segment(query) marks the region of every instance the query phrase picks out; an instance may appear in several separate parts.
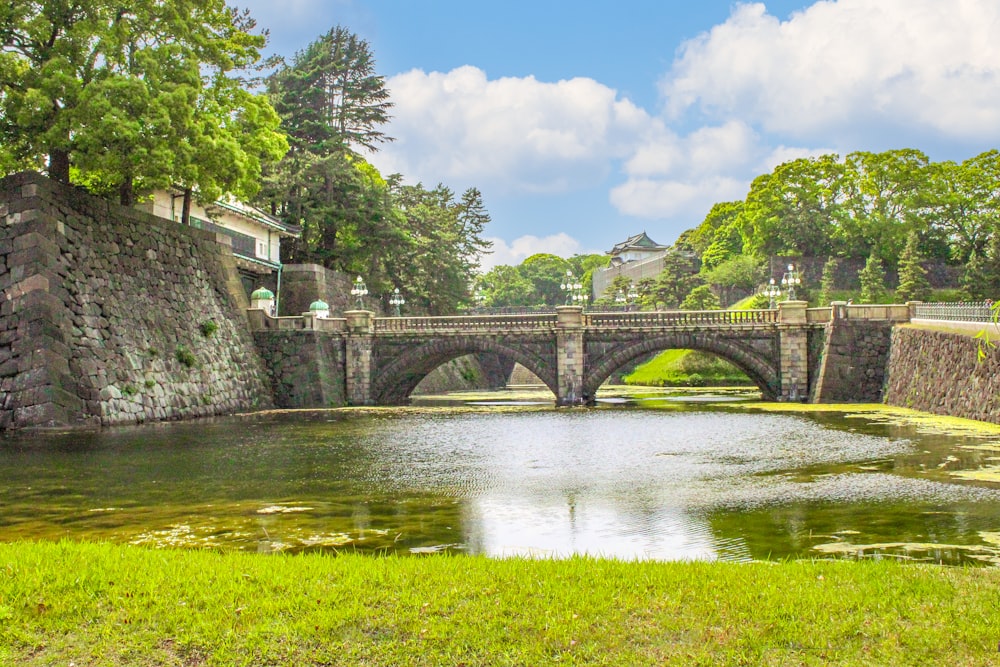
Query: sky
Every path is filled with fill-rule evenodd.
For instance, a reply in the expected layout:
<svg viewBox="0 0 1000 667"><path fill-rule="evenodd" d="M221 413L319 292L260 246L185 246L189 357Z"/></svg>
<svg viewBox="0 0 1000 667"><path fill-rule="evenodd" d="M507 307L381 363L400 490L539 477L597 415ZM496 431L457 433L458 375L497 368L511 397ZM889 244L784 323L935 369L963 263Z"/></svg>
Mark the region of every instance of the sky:
<svg viewBox="0 0 1000 667"><path fill-rule="evenodd" d="M607 251L616 243L644 230L658 243L671 244L680 233L699 224L715 202L743 200L753 178L788 160L828 153L918 148L935 161L963 161L1000 145L1000 0L777 0L770 2L597 0L476 2L449 0L234 0L271 33L268 51L289 57L338 24L367 40L394 103L386 133L396 139L367 158L384 174L400 173L408 183L444 184L459 194L471 186L479 189L492 219L485 233L494 246L481 265L516 264L535 252L569 255Z"/></svg>

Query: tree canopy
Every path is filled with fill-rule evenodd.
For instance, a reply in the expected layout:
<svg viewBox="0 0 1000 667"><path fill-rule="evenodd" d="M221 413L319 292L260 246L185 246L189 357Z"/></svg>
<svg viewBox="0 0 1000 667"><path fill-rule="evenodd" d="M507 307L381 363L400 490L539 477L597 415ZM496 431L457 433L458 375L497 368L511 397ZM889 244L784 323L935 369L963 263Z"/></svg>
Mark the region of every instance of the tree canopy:
<svg viewBox="0 0 1000 667"><path fill-rule="evenodd" d="M277 116L264 96L250 92L237 73L254 68L267 36L254 33L255 23L248 15L227 7L224 0L140 0L126 4L104 0L43 0L3 4L0 11L0 141L8 152L0 162L8 168L29 167L46 170L52 178L68 183L72 178L92 187L116 190L123 204L131 204L137 190L178 184L193 187L213 198L224 191L250 197L257 189L262 165L280 158L287 149Z"/></svg>

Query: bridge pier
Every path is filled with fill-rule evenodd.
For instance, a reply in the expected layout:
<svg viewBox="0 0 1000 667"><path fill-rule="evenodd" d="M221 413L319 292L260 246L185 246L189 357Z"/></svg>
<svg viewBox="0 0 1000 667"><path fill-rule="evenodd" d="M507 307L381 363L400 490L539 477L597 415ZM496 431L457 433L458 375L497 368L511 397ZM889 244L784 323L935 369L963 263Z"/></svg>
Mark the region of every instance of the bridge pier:
<svg viewBox="0 0 1000 667"><path fill-rule="evenodd" d="M347 404L357 406L374 404L372 393L372 357L375 339L374 324L374 312L360 310L360 311L345 311L346 325L345 385Z"/></svg>
<svg viewBox="0 0 1000 667"><path fill-rule="evenodd" d="M583 391L584 373L584 323L582 306L557 306L556 340L557 352L557 380L558 384L557 405L562 406L584 405L593 401L593 397L585 396Z"/></svg>
<svg viewBox="0 0 1000 667"><path fill-rule="evenodd" d="M781 387L778 401L802 402L808 399L809 380L807 302L803 301L785 301L778 304L779 310L778 325L780 352L780 377Z"/></svg>

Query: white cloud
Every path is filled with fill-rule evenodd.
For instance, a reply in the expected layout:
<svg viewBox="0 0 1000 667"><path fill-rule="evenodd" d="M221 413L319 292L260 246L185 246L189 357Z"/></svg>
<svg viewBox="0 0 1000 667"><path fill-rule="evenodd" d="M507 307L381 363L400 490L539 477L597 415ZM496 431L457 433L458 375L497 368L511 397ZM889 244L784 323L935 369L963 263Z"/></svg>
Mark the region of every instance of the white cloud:
<svg viewBox="0 0 1000 667"><path fill-rule="evenodd" d="M749 184L746 179L721 176L709 176L698 180L659 180L644 178L632 179L614 188L610 194L612 204L624 214L642 218L681 218L686 220L689 227L697 225L715 202L744 199Z"/></svg>
<svg viewBox="0 0 1000 667"><path fill-rule="evenodd" d="M994 0L830 0L818 2L783 22L767 14L763 3L738 5L726 22L682 46L680 56L661 84L669 112L675 116L691 109L719 118L737 117L766 131L829 142L831 138L878 132L887 127L933 132L940 136L966 140L984 136L1000 139L1000 42L995 38L1000 24L1000 4Z"/></svg>
<svg viewBox="0 0 1000 667"><path fill-rule="evenodd" d="M565 233L541 237L526 235L515 239L509 244L502 239L496 238L487 238L493 243L492 252L481 257L481 270L485 272L497 265L518 265L526 258L537 253L548 253L563 257L569 257L575 254L582 254L581 245L579 241Z"/></svg>
<svg viewBox="0 0 1000 667"><path fill-rule="evenodd" d="M387 85L394 103L393 118L386 131L398 141L384 146L372 160L383 173L401 172L410 179L435 183L441 181L457 185L489 183L493 193L560 193L599 184L610 172L614 161L628 153L637 134L646 130L650 116L626 99L619 99L615 90L585 77L549 83L530 77L489 80L483 71L469 65L445 73L414 70L388 78Z"/></svg>

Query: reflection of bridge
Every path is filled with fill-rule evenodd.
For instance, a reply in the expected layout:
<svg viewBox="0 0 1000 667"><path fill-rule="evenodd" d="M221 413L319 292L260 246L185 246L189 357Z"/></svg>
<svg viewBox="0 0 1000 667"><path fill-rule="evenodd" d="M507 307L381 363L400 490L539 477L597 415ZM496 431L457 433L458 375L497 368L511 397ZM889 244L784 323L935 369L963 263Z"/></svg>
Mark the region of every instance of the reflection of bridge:
<svg viewBox="0 0 1000 667"><path fill-rule="evenodd" d="M380 318L367 311L348 311L343 318L269 317L261 310L249 310L251 324L276 384L290 387L316 381L328 387L321 396L299 398L284 407L311 407L341 403L357 405L399 405L429 372L446 362L466 354L493 353L518 362L536 374L555 393L559 405L590 404L598 388L616 370L649 353L669 349L705 350L732 362L754 381L768 400L824 400L833 381L850 384L856 365L865 363L847 351L851 367L835 368L830 364L841 364L833 334L838 324L863 326L888 333L893 323L911 319L909 306L835 306L809 309L805 302L782 302L777 310L583 313L580 307L565 306L550 314ZM289 354L289 345L310 352ZM316 367L315 380L310 379L310 365Z"/></svg>

